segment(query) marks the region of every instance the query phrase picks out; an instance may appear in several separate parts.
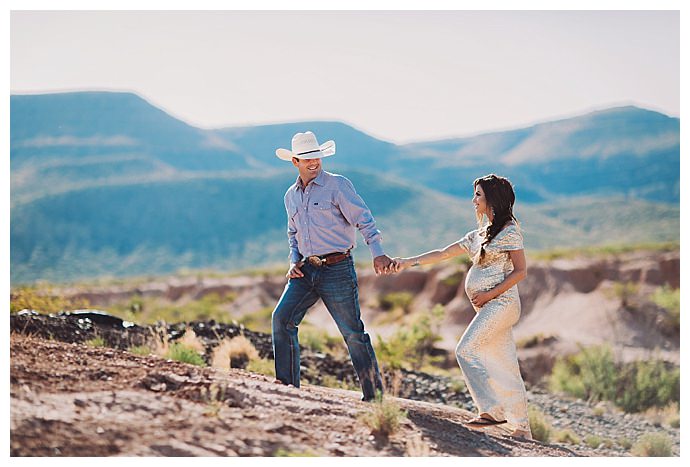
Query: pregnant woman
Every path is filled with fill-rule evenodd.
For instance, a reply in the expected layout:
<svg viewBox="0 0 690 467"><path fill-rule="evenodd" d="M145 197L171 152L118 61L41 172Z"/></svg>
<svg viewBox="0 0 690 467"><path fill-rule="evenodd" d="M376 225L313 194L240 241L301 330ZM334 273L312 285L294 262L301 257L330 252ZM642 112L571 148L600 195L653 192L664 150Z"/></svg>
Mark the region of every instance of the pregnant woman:
<svg viewBox="0 0 690 467"><path fill-rule="evenodd" d="M468 233L460 240L440 250L433 250L410 258L396 258L392 267L396 272L411 267L439 262L466 253L472 258L473 264L467 275L465 289L476 313L457 345L456 356L471 395L478 410L478 416L466 423L470 427L482 427L506 423L511 424L513 436L532 439L528 418L525 386L520 374L512 328L517 322L520 316L521 305L516 284L526 277L526 264L522 238L517 221L513 213L515 198L513 187L508 179L491 174L474 181L474 193L473 200L479 228Z"/></svg>

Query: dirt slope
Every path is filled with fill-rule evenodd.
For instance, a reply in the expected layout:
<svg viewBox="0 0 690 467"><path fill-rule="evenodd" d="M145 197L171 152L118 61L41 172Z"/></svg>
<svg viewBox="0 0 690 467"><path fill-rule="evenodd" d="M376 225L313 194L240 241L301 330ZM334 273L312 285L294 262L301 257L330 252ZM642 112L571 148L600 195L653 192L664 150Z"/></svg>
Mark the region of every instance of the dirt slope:
<svg viewBox="0 0 690 467"><path fill-rule="evenodd" d="M11 337L11 456L268 456L292 453L328 456L572 456L574 452L564 447L511 438L499 429L488 429L481 433L471 431L460 424L472 414L454 407L400 399L395 399L408 414L399 431L388 440L375 436L357 416L372 409L371 405L360 401L356 392L307 385L300 389L279 385L264 377L239 370L224 372L151 357L141 357L119 350L46 340L14 333Z"/></svg>

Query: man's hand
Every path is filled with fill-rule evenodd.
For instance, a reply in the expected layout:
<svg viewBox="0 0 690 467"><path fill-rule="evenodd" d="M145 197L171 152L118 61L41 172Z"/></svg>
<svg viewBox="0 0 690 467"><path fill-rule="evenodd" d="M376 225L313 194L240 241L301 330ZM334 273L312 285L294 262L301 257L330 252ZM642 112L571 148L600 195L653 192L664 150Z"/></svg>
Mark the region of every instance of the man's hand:
<svg viewBox="0 0 690 467"><path fill-rule="evenodd" d="M305 277L304 276L304 275L300 269L304 263L305 262L301 261L300 262L291 264L290 268L286 275L288 279Z"/></svg>
<svg viewBox="0 0 690 467"><path fill-rule="evenodd" d="M411 266L411 261L399 257L395 257L392 261L391 265L389 266L389 270L394 273L398 273Z"/></svg>
<svg viewBox="0 0 690 467"><path fill-rule="evenodd" d="M393 272L392 269L389 269L392 264L391 258L386 255L382 255L374 258L373 265L377 275L385 274L389 274Z"/></svg>

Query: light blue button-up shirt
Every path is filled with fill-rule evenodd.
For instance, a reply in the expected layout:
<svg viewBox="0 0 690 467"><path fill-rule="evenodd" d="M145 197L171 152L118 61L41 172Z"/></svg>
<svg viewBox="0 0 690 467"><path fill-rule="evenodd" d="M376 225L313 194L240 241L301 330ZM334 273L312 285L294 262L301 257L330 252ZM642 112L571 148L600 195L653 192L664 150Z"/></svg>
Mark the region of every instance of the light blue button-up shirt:
<svg viewBox="0 0 690 467"><path fill-rule="evenodd" d="M384 254L381 232L377 229L373 216L363 200L356 192L352 183L345 177L322 170L317 177L304 188L300 178L287 190L284 200L288 218L288 227L287 231L290 249L290 263L297 263L304 257L347 251L356 245L356 228L360 231L370 249L373 258Z"/></svg>

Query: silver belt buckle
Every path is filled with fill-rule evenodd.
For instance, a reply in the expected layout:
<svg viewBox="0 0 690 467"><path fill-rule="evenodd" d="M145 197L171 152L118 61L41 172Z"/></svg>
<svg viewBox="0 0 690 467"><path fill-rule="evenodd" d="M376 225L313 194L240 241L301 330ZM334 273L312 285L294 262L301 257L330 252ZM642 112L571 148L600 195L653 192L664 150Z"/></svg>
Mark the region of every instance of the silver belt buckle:
<svg viewBox="0 0 690 467"><path fill-rule="evenodd" d="M323 260L317 256L309 256L308 259L309 263L317 267L321 267L324 263L325 265L325 260Z"/></svg>

